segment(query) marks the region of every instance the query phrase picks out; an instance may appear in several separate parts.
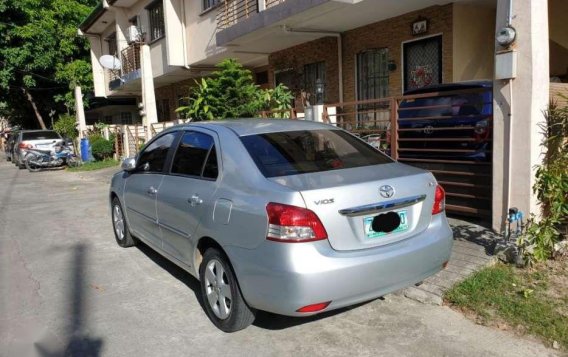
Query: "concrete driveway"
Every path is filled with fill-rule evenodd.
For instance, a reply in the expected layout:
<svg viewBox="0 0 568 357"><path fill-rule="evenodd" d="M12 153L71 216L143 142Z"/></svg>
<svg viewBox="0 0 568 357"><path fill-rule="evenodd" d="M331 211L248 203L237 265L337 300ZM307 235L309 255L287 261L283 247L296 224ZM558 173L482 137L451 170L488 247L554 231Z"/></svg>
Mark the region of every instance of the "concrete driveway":
<svg viewBox="0 0 568 357"><path fill-rule="evenodd" d="M479 326L446 307L423 305L400 296L392 295L351 308L308 319L291 318L261 313L253 326L238 333L226 334L218 330L209 322L197 298L199 286L196 280L146 247L122 249L115 244L107 205L108 171L90 174L75 174L59 171L32 173L17 169L9 163L1 162L0 171L0 356L57 356L61 355L84 356L225 356L229 355L262 356L299 355L320 356L536 356L555 355L555 351L547 349L538 342L517 337L510 333Z"/></svg>

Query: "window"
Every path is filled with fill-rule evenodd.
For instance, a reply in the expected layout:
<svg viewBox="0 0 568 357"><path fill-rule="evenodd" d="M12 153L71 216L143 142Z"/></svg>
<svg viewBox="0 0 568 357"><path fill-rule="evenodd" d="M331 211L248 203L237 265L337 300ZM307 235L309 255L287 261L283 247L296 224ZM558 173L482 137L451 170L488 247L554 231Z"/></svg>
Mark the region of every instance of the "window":
<svg viewBox="0 0 568 357"><path fill-rule="evenodd" d="M118 50L117 47L117 42L116 33L112 33L112 34L104 40L107 42L108 48L108 54L115 56L116 56Z"/></svg>
<svg viewBox="0 0 568 357"><path fill-rule="evenodd" d="M174 158L171 173L178 174L196 176L201 176L209 178L217 178L217 165L213 138L211 136L197 132L186 132L183 137L178 147Z"/></svg>
<svg viewBox="0 0 568 357"><path fill-rule="evenodd" d="M364 100L382 98L388 96L389 90L388 52L388 49L385 48L381 49L373 49L357 54L357 94L358 100Z"/></svg>
<svg viewBox="0 0 568 357"><path fill-rule="evenodd" d="M105 115L103 119L103 122L109 124L113 122L113 116L111 115Z"/></svg>
<svg viewBox="0 0 568 357"><path fill-rule="evenodd" d="M222 0L203 0L203 11L210 9L218 5Z"/></svg>
<svg viewBox="0 0 568 357"><path fill-rule="evenodd" d="M241 137L242 142L259 169L265 177L275 177L358 167L389 163L393 161L358 139L343 131L337 130L313 130L309 131L297 131L268 133Z"/></svg>
<svg viewBox="0 0 568 357"><path fill-rule="evenodd" d="M142 171L159 173L163 172L163 168L166 160L168 151L176 136L176 133L169 133L159 137L153 141L146 147L142 151L137 162L137 170Z"/></svg>
<svg viewBox="0 0 568 357"><path fill-rule="evenodd" d="M61 137L55 131L51 131L47 130L45 131L41 131L23 132L22 135L22 141L29 140L44 140L57 139L61 139Z"/></svg>
<svg viewBox="0 0 568 357"><path fill-rule="evenodd" d="M156 100L156 107L157 111L158 121L168 121L170 117L170 112L169 99L164 99L160 100Z"/></svg>
<svg viewBox="0 0 568 357"><path fill-rule="evenodd" d="M308 64L304 66L304 76L303 74L304 82L304 89L310 100L308 101L312 104L316 104L316 84L318 79L325 84L325 62L318 62L316 63ZM324 100L326 98L321 98ZM324 93L325 96L325 90Z"/></svg>
<svg viewBox="0 0 568 357"><path fill-rule="evenodd" d="M150 42L161 38L165 36L165 27L164 20L163 5L162 1L155 1L145 8L149 11L148 12L150 25Z"/></svg>
<svg viewBox="0 0 568 357"><path fill-rule="evenodd" d="M132 113L128 112L121 112L120 115L120 123L124 125L133 123L132 122Z"/></svg>
<svg viewBox="0 0 568 357"><path fill-rule="evenodd" d="M415 89L442 83L442 36L437 36L416 41L404 43L403 47L404 69L404 91Z"/></svg>

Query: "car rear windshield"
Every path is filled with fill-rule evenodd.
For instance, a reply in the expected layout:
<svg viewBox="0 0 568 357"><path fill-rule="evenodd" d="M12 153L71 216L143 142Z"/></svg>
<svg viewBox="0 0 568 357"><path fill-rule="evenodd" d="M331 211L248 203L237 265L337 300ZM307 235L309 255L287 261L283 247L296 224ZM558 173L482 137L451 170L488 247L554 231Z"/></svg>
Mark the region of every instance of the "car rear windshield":
<svg viewBox="0 0 568 357"><path fill-rule="evenodd" d="M390 158L360 140L341 130L310 130L308 131L295 131L268 133L241 137L242 142L260 170L265 177L275 177L368 166L394 162Z"/></svg>
<svg viewBox="0 0 568 357"><path fill-rule="evenodd" d="M52 131L36 131L32 132L23 132L22 135L22 139L23 141L28 140L43 140L56 139L60 139L60 137L56 132Z"/></svg>

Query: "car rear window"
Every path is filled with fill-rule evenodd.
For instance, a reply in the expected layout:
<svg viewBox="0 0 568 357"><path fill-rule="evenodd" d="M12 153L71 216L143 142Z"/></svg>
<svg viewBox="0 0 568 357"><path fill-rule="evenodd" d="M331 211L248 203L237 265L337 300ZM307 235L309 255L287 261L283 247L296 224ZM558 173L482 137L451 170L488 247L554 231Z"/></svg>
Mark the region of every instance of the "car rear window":
<svg viewBox="0 0 568 357"><path fill-rule="evenodd" d="M32 132L23 132L22 135L22 140L42 140L57 139L61 139L59 135L56 132L52 131L36 131Z"/></svg>
<svg viewBox="0 0 568 357"><path fill-rule="evenodd" d="M368 166L394 162L390 158L360 140L341 130L327 130L294 131L269 133L241 137L243 144L265 177L275 177Z"/></svg>

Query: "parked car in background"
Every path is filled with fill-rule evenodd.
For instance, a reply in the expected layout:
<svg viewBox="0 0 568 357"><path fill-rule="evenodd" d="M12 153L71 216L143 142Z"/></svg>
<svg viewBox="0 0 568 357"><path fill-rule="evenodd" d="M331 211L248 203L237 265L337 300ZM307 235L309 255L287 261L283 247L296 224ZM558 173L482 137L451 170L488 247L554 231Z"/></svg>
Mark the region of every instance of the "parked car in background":
<svg viewBox="0 0 568 357"><path fill-rule="evenodd" d="M230 332L245 328L253 322L257 309L292 316L307 316L373 299L421 281L442 269L450 258L453 236L445 215L444 192L431 173L396 162L356 137L336 127L307 121L250 119L219 122L201 122L173 127L161 133L146 144L136 159L125 159L122 171L114 175L110 188L110 201L113 227L117 243L123 247L133 246L139 239L199 279L206 313L212 322L223 331Z"/></svg>
<svg viewBox="0 0 568 357"><path fill-rule="evenodd" d="M59 134L52 130L23 130L18 132L14 144L12 160L14 164L20 168L25 168L25 158L29 149L36 149L54 151L57 143L63 140Z"/></svg>
<svg viewBox="0 0 568 357"><path fill-rule="evenodd" d="M445 159L462 160L489 161L491 157L492 116L493 112L492 82L482 81L445 84L426 87L406 92L405 95L415 95L433 93L438 93L435 97L407 99L400 102L398 123L399 131L399 141L398 145L400 157L413 158Z"/></svg>

